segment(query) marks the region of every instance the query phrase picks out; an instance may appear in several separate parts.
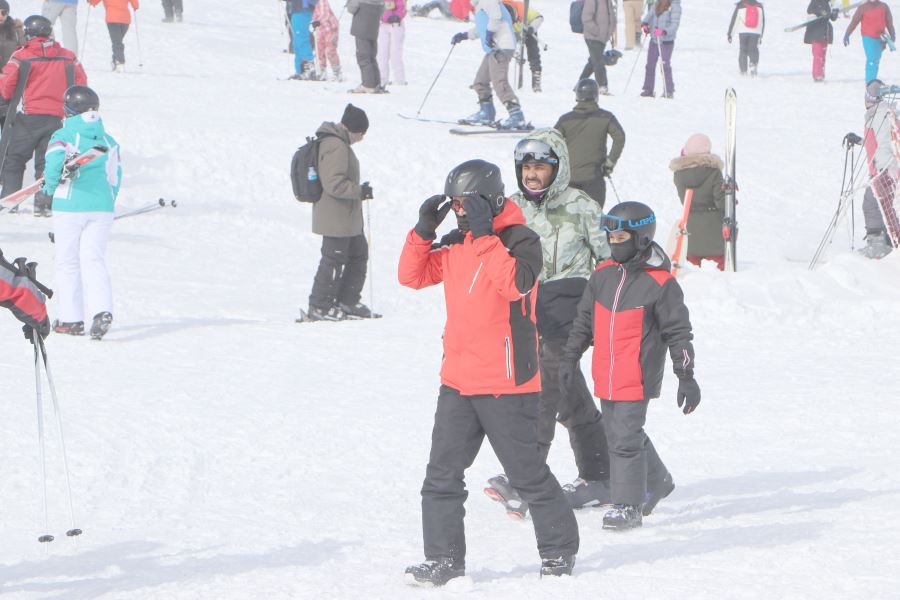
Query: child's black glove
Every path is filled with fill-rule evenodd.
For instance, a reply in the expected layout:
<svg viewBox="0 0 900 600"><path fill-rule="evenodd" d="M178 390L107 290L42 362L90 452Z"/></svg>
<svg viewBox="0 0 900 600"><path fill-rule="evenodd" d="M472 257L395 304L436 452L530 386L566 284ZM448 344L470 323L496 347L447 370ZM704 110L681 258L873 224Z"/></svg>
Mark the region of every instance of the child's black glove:
<svg viewBox="0 0 900 600"><path fill-rule="evenodd" d="M695 379L693 377L680 380L677 395L677 402L679 409L684 405L683 411L685 415L692 413L696 409L700 402L701 398L701 391Z"/></svg>

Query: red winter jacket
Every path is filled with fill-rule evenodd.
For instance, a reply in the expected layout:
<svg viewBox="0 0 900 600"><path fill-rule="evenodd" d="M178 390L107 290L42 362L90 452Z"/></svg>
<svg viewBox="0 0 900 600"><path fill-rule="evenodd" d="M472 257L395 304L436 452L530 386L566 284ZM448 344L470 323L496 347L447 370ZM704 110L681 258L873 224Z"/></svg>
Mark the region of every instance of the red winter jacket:
<svg viewBox="0 0 900 600"><path fill-rule="evenodd" d="M672 357L675 373L681 379L691 378L693 374L694 351L691 343L692 331L681 288L670 272L669 260L659 246L653 243L644 258L637 258L623 265L609 259L597 266L579 303L577 315L564 351L565 360L577 361L592 342L594 346L592 365L595 397L614 401L638 401L659 397L663 377L666 347Z"/></svg>
<svg viewBox="0 0 900 600"><path fill-rule="evenodd" d="M64 118L63 99L65 91L70 85L67 78L66 65L72 65L74 80L71 84L87 85L87 78L82 66L73 53L49 38L36 37L26 42L25 46L14 52L10 60L3 69L0 78L0 96L9 101L12 97L18 82L20 65L24 60L30 62L30 70L24 92L24 104L23 113L31 115L51 115Z"/></svg>
<svg viewBox="0 0 900 600"><path fill-rule="evenodd" d="M139 9L139 0L88 0L88 3L92 6L96 6L102 1L106 12L106 23L131 24L131 13L129 9L129 3L135 11Z"/></svg>
<svg viewBox="0 0 900 600"><path fill-rule="evenodd" d="M519 207L507 200L503 211L492 221L495 234L473 239L471 233L463 235L456 231L434 246L413 231L408 234L399 262L398 277L401 284L416 290L444 282L447 317L443 338L444 355L441 371L441 382L459 391L462 395L505 394L540 392L540 385L535 318L535 304L537 279L543 266L541 243L538 235L525 226L525 219Z"/></svg>
<svg viewBox="0 0 900 600"><path fill-rule="evenodd" d="M846 31L846 35L849 36L861 22L861 32L862 36L879 39L883 32L887 30L891 37L895 39L895 32L893 24L891 11L887 4L877 0L877 2L867 2L857 8Z"/></svg>

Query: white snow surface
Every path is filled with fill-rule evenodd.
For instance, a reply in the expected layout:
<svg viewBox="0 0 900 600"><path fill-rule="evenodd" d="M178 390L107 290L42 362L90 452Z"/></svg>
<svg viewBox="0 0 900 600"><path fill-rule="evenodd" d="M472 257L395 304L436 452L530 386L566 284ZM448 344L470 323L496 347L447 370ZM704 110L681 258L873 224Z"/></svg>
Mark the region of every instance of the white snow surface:
<svg viewBox="0 0 900 600"><path fill-rule="evenodd" d="M758 80L738 77L736 48L724 40L732 2L687 2L674 56L677 93L674 101L638 99L644 56L626 94L622 91L637 52L628 52L610 72L612 97L602 99L627 130L627 145L614 177L620 196L649 202L659 213L661 240L680 211L668 165L690 133L705 131L723 152L723 90L733 85L739 94L740 272L689 268L681 278L692 317L703 403L689 418L675 408L675 377L668 375L646 425L678 486L638 531L619 535L601 530L601 511L579 511L581 547L574 577L541 582L531 523L510 522L479 490L501 468L487 443L467 475L468 576L443 590L424 591L403 585L403 568L422 559L419 491L428 455L437 388L444 310L441 289L415 292L396 283L397 256L422 200L441 191L446 172L461 161L480 156L503 165L508 190L514 190L511 136L478 139L449 136L448 126L400 120L396 113L414 114L461 25L436 19L408 21L406 57L410 85L383 96L348 96L345 90L359 82L347 14L342 21L341 54L348 82L316 84L277 80L292 73L279 2L187 1L183 25L162 25L160 5L149 2L138 14L143 56L140 68L134 25L126 38L127 72L112 74L102 10L92 9L84 62L92 85L100 93L105 124L123 145L125 175L120 210L165 197L180 206L116 222L108 252L115 293L115 323L102 343L52 334L46 343L62 407L80 538L72 542L59 446L47 408L50 529L43 530L32 351L12 318L0 318L0 593L6 598L520 598L897 598L900 587L900 479L896 337L900 323L900 251L879 262L854 256L843 224L819 269L806 269L838 203L845 133L863 129L863 51L856 35L850 48L831 46L825 84L812 83L810 48L783 27L803 20L806 2L770 2ZM367 110L372 128L355 150L376 194L371 206L373 304L386 318L371 322L295 325L293 319L306 304L322 241L310 232L310 208L293 201L287 173L292 151L324 121L337 121L348 100ZM581 38L568 32L568 2L544 0L545 92L520 94L527 119L548 126L573 105L572 87L587 54ZM477 109L469 84L481 57L477 42L457 47L421 115L453 120ZM39 261L41 279L54 284L53 247L47 241L49 220L0 215L0 245L6 254ZM559 429L549 465L563 483L577 476L564 429ZM898 84L898 58L886 52L881 78ZM16 17L40 10L36 0L14 2ZM855 244L862 245L858 195ZM50 532L58 539L38 545L38 535Z"/></svg>

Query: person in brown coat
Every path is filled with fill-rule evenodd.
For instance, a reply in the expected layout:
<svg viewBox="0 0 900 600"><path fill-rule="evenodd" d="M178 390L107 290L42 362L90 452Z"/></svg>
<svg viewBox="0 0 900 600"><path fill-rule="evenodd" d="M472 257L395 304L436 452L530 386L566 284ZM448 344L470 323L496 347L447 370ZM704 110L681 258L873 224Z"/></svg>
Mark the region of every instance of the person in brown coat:
<svg viewBox="0 0 900 600"><path fill-rule="evenodd" d="M317 137L321 139L318 160L318 174L323 190L320 200L313 204L312 227L314 233L323 236L322 255L309 299L309 312L300 320L323 320L336 321L348 318L370 318L376 316L369 308L359 301L365 280L368 257L368 244L363 231L362 200L371 200L374 194L368 182L360 183L360 164L351 146L364 138L369 125L367 116L363 109L347 104L340 123L324 122L317 131Z"/></svg>
<svg viewBox="0 0 900 600"><path fill-rule="evenodd" d="M724 181L722 171L724 166L721 158L711 152L711 141L706 135L698 133L690 136L681 152L681 156L671 161L670 168L674 173L674 180L680 200L684 204L686 189L693 189L693 199L687 224L688 234L687 260L699 267L703 259L715 261L720 271L724 269L724 240L722 233L726 192L723 186Z"/></svg>
<svg viewBox="0 0 900 600"><path fill-rule="evenodd" d="M7 0L0 0L0 70L6 65L14 51L19 47L23 46L25 42L23 26L21 21L10 16L10 7Z"/></svg>

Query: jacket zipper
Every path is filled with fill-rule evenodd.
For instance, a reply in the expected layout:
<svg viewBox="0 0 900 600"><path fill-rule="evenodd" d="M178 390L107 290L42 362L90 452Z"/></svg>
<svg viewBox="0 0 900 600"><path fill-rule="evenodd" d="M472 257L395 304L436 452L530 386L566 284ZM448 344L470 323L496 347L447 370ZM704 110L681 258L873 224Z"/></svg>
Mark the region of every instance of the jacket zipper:
<svg viewBox="0 0 900 600"><path fill-rule="evenodd" d="M471 294L475 284L478 276L483 266L483 262L481 262L478 267L468 290L468 294L472 295Z"/></svg>
<svg viewBox="0 0 900 600"><path fill-rule="evenodd" d="M510 337L505 337L505 349L506 365L506 369L507 379L511 379L511 362L510 341Z"/></svg>
<svg viewBox="0 0 900 600"><path fill-rule="evenodd" d="M609 374L608 400L612 400L614 362L615 362L614 353L614 330L615 318L618 304L627 274L627 271L624 266L619 266L622 270L622 277L616 291L611 312L612 312L610 321L609 336L610 363Z"/></svg>
<svg viewBox="0 0 900 600"><path fill-rule="evenodd" d="M549 275L554 276L558 273L557 261L558 251L559 230L558 226L554 228L555 239L554 237L553 258L553 272Z"/></svg>

